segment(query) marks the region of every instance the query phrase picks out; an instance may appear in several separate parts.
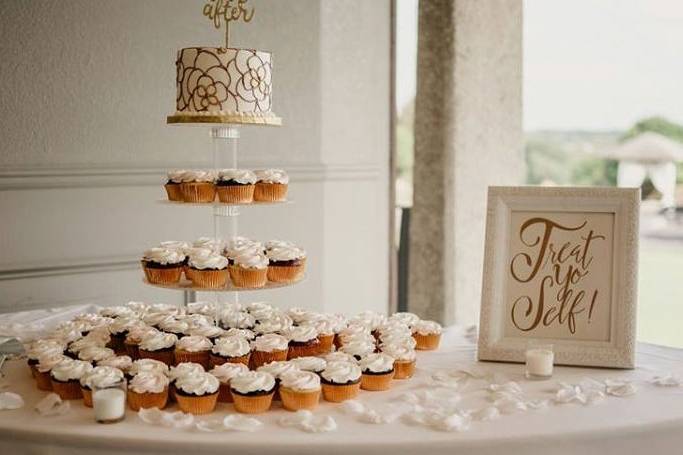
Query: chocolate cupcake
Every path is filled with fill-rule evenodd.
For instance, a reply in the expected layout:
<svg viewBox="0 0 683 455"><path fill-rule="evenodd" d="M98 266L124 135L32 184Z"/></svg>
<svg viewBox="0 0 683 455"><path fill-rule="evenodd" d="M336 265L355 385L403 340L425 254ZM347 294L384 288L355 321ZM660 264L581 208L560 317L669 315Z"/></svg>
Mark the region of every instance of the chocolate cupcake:
<svg viewBox="0 0 683 455"><path fill-rule="evenodd" d="M181 185L182 179L187 170L172 170L167 173L167 180L164 186L166 191L167 195L169 201L182 202L183 200L183 195L181 189Z"/></svg>
<svg viewBox="0 0 683 455"><path fill-rule="evenodd" d="M142 266L148 281L153 284L171 284L179 282L183 270L185 259L185 255L173 249L157 248L151 248L145 252L142 261Z"/></svg>
<svg viewBox="0 0 683 455"><path fill-rule="evenodd" d="M251 170L237 169L224 169L219 172L216 184L216 190L220 201L224 203L240 204L253 202L255 184L256 182L256 176Z"/></svg>
<svg viewBox="0 0 683 455"><path fill-rule="evenodd" d="M303 278L305 272L306 256L305 250L296 246L284 245L267 250L266 254L268 258L268 280L273 282L286 283L290 283L295 282Z"/></svg>

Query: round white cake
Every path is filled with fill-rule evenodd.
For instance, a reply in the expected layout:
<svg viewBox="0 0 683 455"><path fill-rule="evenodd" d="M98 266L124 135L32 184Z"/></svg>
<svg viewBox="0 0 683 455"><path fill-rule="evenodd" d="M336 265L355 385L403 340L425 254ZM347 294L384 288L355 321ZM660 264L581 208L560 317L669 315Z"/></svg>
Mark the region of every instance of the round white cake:
<svg viewBox="0 0 683 455"><path fill-rule="evenodd" d="M188 115L193 116L201 115L224 116L271 116L272 90L272 62L270 53L251 49L202 47L181 48L176 62L177 78L176 116Z"/></svg>

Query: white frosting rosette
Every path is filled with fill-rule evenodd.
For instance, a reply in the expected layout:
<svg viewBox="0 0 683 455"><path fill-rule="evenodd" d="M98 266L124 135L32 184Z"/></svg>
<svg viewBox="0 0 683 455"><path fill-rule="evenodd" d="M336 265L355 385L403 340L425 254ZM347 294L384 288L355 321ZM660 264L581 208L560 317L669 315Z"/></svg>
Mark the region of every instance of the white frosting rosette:
<svg viewBox="0 0 683 455"><path fill-rule="evenodd" d="M181 179L183 183L190 183L194 182L201 183L210 183L215 182L216 178L216 172L213 170L186 170L182 175Z"/></svg>
<svg viewBox="0 0 683 455"><path fill-rule="evenodd" d="M267 250L266 254L270 262L277 262L298 260L306 258L306 253L304 249L296 246L282 246L278 247L275 247L269 250Z"/></svg>
<svg viewBox="0 0 683 455"><path fill-rule="evenodd" d="M287 174L284 170L278 169L264 169L262 170L256 170L255 174L259 183L267 183L284 184L288 184L289 178Z"/></svg>
<svg viewBox="0 0 683 455"><path fill-rule="evenodd" d="M394 358L386 353L374 353L366 355L359 361L362 372L377 373L388 373L393 370Z"/></svg>
<svg viewBox="0 0 683 455"><path fill-rule="evenodd" d="M334 362L328 363L325 369L321 374L323 379L330 383L337 384L346 384L358 381L362 374L361 370L357 363L338 361Z"/></svg>
<svg viewBox="0 0 683 455"><path fill-rule="evenodd" d="M187 315L200 314L205 315L211 317L215 314L216 309L214 304L211 302L200 301L196 302L191 302L186 304Z"/></svg>
<svg viewBox="0 0 683 455"><path fill-rule="evenodd" d="M129 389L137 393L161 393L169 386L169 379L163 374L158 372L148 371L146 372L140 372L133 377L129 384Z"/></svg>
<svg viewBox="0 0 683 455"><path fill-rule="evenodd" d="M246 328L246 329L254 327L256 321L255 320L254 316L244 311L229 311L222 314L221 320L224 325L229 328Z"/></svg>
<svg viewBox="0 0 683 455"><path fill-rule="evenodd" d="M410 327L411 326L419 321L420 319L416 314L408 312L397 312L390 316L389 320L399 322L404 324Z"/></svg>
<svg viewBox="0 0 683 455"><path fill-rule="evenodd" d="M132 358L126 355L121 356L115 356L104 359L97 362L97 366L107 366L116 368L126 372L132 367Z"/></svg>
<svg viewBox="0 0 683 455"><path fill-rule="evenodd" d="M231 390L240 394L245 395L258 392L271 392L275 387L275 378L269 373L261 371L249 371L244 373L239 374L231 379L230 384Z"/></svg>
<svg viewBox="0 0 683 455"><path fill-rule="evenodd" d="M80 385L91 390L94 387L102 388L111 387L119 383L124 379L124 375L122 371L116 368L108 366L97 366L84 374L80 379Z"/></svg>
<svg viewBox="0 0 683 455"><path fill-rule="evenodd" d="M271 250L278 247L296 247L296 246L292 241L284 240L272 239L274 240L270 240L265 243L265 247L266 251Z"/></svg>
<svg viewBox="0 0 683 455"><path fill-rule="evenodd" d="M158 327L166 321L172 320L176 320L176 314L168 312L150 312L144 317L143 321L150 326L154 326Z"/></svg>
<svg viewBox="0 0 683 455"><path fill-rule="evenodd" d="M38 358L38 363L36 364L36 368L39 372L43 373L47 373L51 371L56 365L65 360L69 360L69 358L60 353L55 354L51 353L45 355Z"/></svg>
<svg viewBox="0 0 683 455"><path fill-rule="evenodd" d="M231 180L243 185L251 184L255 184L257 179L256 175L253 171L244 169L223 169L218 172L218 179L221 181L231 181Z"/></svg>
<svg viewBox="0 0 683 455"><path fill-rule="evenodd" d="M442 326L434 321L421 320L413 324L412 329L413 333L416 333L422 335L433 335L442 333Z"/></svg>
<svg viewBox="0 0 683 455"><path fill-rule="evenodd" d="M143 254L143 260L149 262L165 265L181 264L185 259L185 254L178 251L178 250L156 247L146 250Z"/></svg>
<svg viewBox="0 0 683 455"><path fill-rule="evenodd" d="M167 318L159 322L157 326L162 330L169 333L182 334L188 331L190 327L189 323L184 320L178 319L174 317L170 318Z"/></svg>
<svg viewBox="0 0 683 455"><path fill-rule="evenodd" d="M92 365L88 362L66 358L54 366L53 367L50 372L52 378L58 381L65 382L72 380L79 380L86 373L93 369Z"/></svg>
<svg viewBox="0 0 683 455"><path fill-rule="evenodd" d="M256 371L261 371L269 373L273 375L277 379L288 372L299 371L298 367L293 363L289 361L273 361L259 367Z"/></svg>
<svg viewBox="0 0 683 455"><path fill-rule="evenodd" d="M354 324L354 323L362 325L369 329L371 331L377 330L377 329L387 322L387 318L385 315L372 311L363 311L353 318L350 324Z"/></svg>
<svg viewBox="0 0 683 455"><path fill-rule="evenodd" d="M73 342L68 345L68 350L70 353L77 354L82 350L88 347L93 347L91 346L100 347L104 347L107 343L94 339L85 337L77 340Z"/></svg>
<svg viewBox="0 0 683 455"><path fill-rule="evenodd" d="M306 325L304 326L295 326L291 327L286 330L285 334L290 341L297 343L303 343L311 341L317 339L318 333L317 329L314 326Z"/></svg>
<svg viewBox="0 0 683 455"><path fill-rule="evenodd" d="M55 339L50 339L48 340L37 340L25 347L25 351L28 359L37 360L41 357L63 354L66 345L63 343Z"/></svg>
<svg viewBox="0 0 683 455"><path fill-rule="evenodd" d="M247 269L260 270L266 269L269 263L268 259L264 254L260 253L247 253L240 255L233 258L235 264L240 267Z"/></svg>
<svg viewBox="0 0 683 455"><path fill-rule="evenodd" d="M146 351L156 351L173 347L177 341L177 336L173 334L161 332L157 332L155 333L151 333L142 338L139 344L139 348Z"/></svg>
<svg viewBox="0 0 683 455"><path fill-rule="evenodd" d="M305 356L301 357L298 357L289 361L292 363L300 370L318 373L322 372L325 368L327 363L325 359L319 357L309 356Z"/></svg>
<svg viewBox="0 0 683 455"><path fill-rule="evenodd" d="M209 249L215 252L219 252L223 249L224 243L223 239L210 237L200 237L191 244L195 248Z"/></svg>
<svg viewBox="0 0 683 455"><path fill-rule="evenodd" d="M149 372L160 373L166 376L169 372L169 369L167 365L160 361L152 359L140 359L135 361L134 361L132 365L129 370L129 374L133 376L145 372Z"/></svg>
<svg viewBox="0 0 683 455"><path fill-rule="evenodd" d="M320 390L321 387L320 382L320 378L317 374L307 371L292 371L282 374L280 377L280 386L291 390L305 392Z"/></svg>
<svg viewBox="0 0 683 455"><path fill-rule="evenodd" d="M212 352L217 355L224 357L241 357L249 353L251 349L249 341L245 338L238 335L228 336L217 339L212 349Z"/></svg>
<svg viewBox="0 0 683 455"><path fill-rule="evenodd" d="M127 306L123 305L119 305L117 306L106 307L99 310L99 314L106 317L117 318L134 318L138 316L135 310Z"/></svg>
<svg viewBox="0 0 683 455"><path fill-rule="evenodd" d="M205 372L204 368L201 364L190 362L182 362L177 365L170 368L168 375L170 381L174 381L183 376L200 374Z"/></svg>
<svg viewBox="0 0 683 455"><path fill-rule="evenodd" d="M115 353L112 349L104 347L91 345L93 346L87 346L80 350L77 357L81 360L91 362L97 362L109 358L114 357Z"/></svg>
<svg viewBox="0 0 683 455"><path fill-rule="evenodd" d="M343 343L347 338L356 337L360 335L371 336L371 331L366 327L362 325L353 324L344 328L339 331L339 336Z"/></svg>
<svg viewBox="0 0 683 455"><path fill-rule="evenodd" d="M339 351L335 351L327 354L323 357L326 362L330 363L342 361L340 362L346 362L357 363L356 359L353 355L343 352Z"/></svg>
<svg viewBox="0 0 683 455"><path fill-rule="evenodd" d="M108 327L109 331L112 335L116 335L124 333L129 331L129 329L136 326L140 326L145 324L139 318L128 316L115 318Z"/></svg>
<svg viewBox="0 0 683 455"><path fill-rule="evenodd" d="M228 268L228 259L221 255L217 254L212 254L205 256L191 256L189 262L190 267L200 270L222 270Z"/></svg>
<svg viewBox="0 0 683 455"><path fill-rule="evenodd" d="M374 342L364 337L355 337L346 340L340 350L343 352L360 358L374 351L376 346Z"/></svg>
<svg viewBox="0 0 683 455"><path fill-rule="evenodd" d="M174 169L176 170L171 170L167 172L167 179L169 182L176 183L181 183L187 171L188 170L182 169Z"/></svg>
<svg viewBox="0 0 683 455"><path fill-rule="evenodd" d="M415 339L411 335L407 336L402 333L397 333L391 332L386 334L381 338L380 343L380 348L384 349L383 348L387 346L399 346L404 347L410 349L415 349L417 343Z"/></svg>
<svg viewBox="0 0 683 455"><path fill-rule="evenodd" d="M249 371L248 367L244 364L240 363L224 363L213 368L209 373L216 377L219 381L224 384L229 383L232 379L238 375Z"/></svg>
<svg viewBox="0 0 683 455"><path fill-rule="evenodd" d="M225 331L219 327L213 326L200 326L198 327L190 328L189 333L190 335L206 337L210 339L217 338L225 335Z"/></svg>
<svg viewBox="0 0 683 455"><path fill-rule="evenodd" d="M235 336L239 336L245 338L250 341L255 339L256 335L252 330L246 329L235 328L231 328L226 331L225 336L228 337Z"/></svg>
<svg viewBox="0 0 683 455"><path fill-rule="evenodd" d="M139 343L144 337L150 335L148 334L159 332L154 328L149 326L144 325L138 326L130 328L127 336L126 337L126 342L133 343Z"/></svg>
<svg viewBox="0 0 683 455"><path fill-rule="evenodd" d="M175 386L178 390L191 395L200 396L212 394L217 392L220 384L216 377L206 372L199 372L178 377L175 381Z"/></svg>
<svg viewBox="0 0 683 455"><path fill-rule="evenodd" d="M213 346L211 341L207 337L201 336L192 335L188 336L185 336L179 339L176 343L176 349L189 352L196 352L209 351Z"/></svg>
<svg viewBox="0 0 683 455"><path fill-rule="evenodd" d="M382 346L382 352L383 352L389 355L399 362L411 362L416 360L416 353L414 349L403 345L390 345Z"/></svg>
<svg viewBox="0 0 683 455"><path fill-rule="evenodd" d="M257 351L264 352L270 352L288 350L288 339L283 336L275 334L265 334L255 338L255 339L251 344L253 349Z"/></svg>
<svg viewBox="0 0 683 455"><path fill-rule="evenodd" d="M286 315L281 313L273 312L266 317L268 318L259 319L258 323L255 325L254 330L258 333L265 334L279 332L283 333L288 331L292 327L293 321Z"/></svg>

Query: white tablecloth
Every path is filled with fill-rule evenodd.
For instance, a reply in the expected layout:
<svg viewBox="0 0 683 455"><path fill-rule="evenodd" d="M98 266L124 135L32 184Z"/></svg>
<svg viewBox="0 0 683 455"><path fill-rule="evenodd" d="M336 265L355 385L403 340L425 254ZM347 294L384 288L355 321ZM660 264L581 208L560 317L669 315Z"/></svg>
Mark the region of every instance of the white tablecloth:
<svg viewBox="0 0 683 455"><path fill-rule="evenodd" d="M256 433L204 433L195 429L177 430L149 425L141 421L134 412L129 411L125 421L112 425L95 424L91 411L75 401L69 414L55 417L40 417L32 408L46 394L36 389L24 361L10 361L4 368L11 390L23 396L27 405L22 409L0 412L0 454L86 454L93 453L118 454L126 451L149 454L212 453L254 454L258 453L327 455L339 453L406 454L424 453L501 454L678 454L683 453L683 387L660 387L649 382L654 376L670 373L683 375L683 351L645 344L638 345L637 369L630 371L558 367L552 380L537 382L524 381L522 364L476 363L474 343L463 335L463 330L452 328L445 334L439 351L418 353L418 372L411 381L395 381L393 390L386 392L362 392L359 400L380 410L406 393L425 390L432 374L440 370L450 371L473 366L492 373L498 381L518 381L529 399L552 399L559 380L575 384L587 377L603 380L609 378L633 381L638 387L637 394L626 397L609 397L594 406L575 404L551 404L548 408L505 415L494 421L473 422L468 430L460 432L444 432L417 425L409 425L400 419L388 424L365 424L340 411L340 405L322 402L315 415L331 415L339 426L334 432L314 434L278 425L278 420L289 412L278 408L258 417L265 425ZM462 409L478 409L488 404L489 394L482 388L489 382L471 379L460 391ZM230 405L220 403L217 411L206 420L234 412Z"/></svg>

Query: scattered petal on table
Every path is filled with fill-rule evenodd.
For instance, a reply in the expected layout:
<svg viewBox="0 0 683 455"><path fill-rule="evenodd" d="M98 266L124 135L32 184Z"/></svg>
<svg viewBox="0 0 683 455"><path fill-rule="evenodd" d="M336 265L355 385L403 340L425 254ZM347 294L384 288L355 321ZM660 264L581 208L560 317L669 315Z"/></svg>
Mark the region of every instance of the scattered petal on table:
<svg viewBox="0 0 683 455"><path fill-rule="evenodd" d="M471 418L476 421L489 421L494 420L499 418L501 414L497 407L493 406L487 406L475 411L470 414Z"/></svg>
<svg viewBox="0 0 683 455"><path fill-rule="evenodd" d="M0 410L13 410L21 408L24 406L24 402L23 398L19 395L15 393L11 392L2 392L0 395Z"/></svg>
<svg viewBox="0 0 683 455"><path fill-rule="evenodd" d="M394 422L398 418L400 414L398 413L380 413L373 409L366 409L363 413L359 414L357 418L360 422L372 424L385 424Z"/></svg>
<svg viewBox="0 0 683 455"><path fill-rule="evenodd" d="M585 395L583 392L581 387L577 385L573 385L565 383L560 383L560 387L557 391L555 396L554 401L561 404L574 403L586 404L587 400Z"/></svg>
<svg viewBox="0 0 683 455"><path fill-rule="evenodd" d="M615 380L607 379L605 382L605 392L609 395L620 397L624 397L634 395L637 391L637 387L633 383L626 381Z"/></svg>
<svg viewBox="0 0 683 455"><path fill-rule="evenodd" d="M227 415L223 420L223 424L226 429L234 431L253 432L259 429L263 426L262 422L256 418L239 415Z"/></svg>
<svg viewBox="0 0 683 455"><path fill-rule="evenodd" d="M530 400L525 402L525 404L528 409L537 410L544 409L548 407L549 401L545 399L541 399L537 400Z"/></svg>
<svg viewBox="0 0 683 455"><path fill-rule="evenodd" d="M209 420L203 420L196 423L196 428L201 431L206 432L218 432L225 431L226 429L223 423L223 420L219 419L213 419Z"/></svg>
<svg viewBox="0 0 683 455"><path fill-rule="evenodd" d="M358 400L348 400L343 402L340 408L341 411L352 415L357 414L361 414L366 411L366 406ZM405 394L410 395L411 399L416 395L413 394ZM403 396L398 397L402 398ZM414 398L417 399L417 397Z"/></svg>
<svg viewBox="0 0 683 455"><path fill-rule="evenodd" d="M301 410L291 415L283 417L279 420L279 425L286 427L291 427L296 428L302 431L313 433L320 433L333 431L337 429L337 425L335 420L331 416L315 417L312 412L305 410Z"/></svg>
<svg viewBox="0 0 683 455"><path fill-rule="evenodd" d="M522 390L519 384L513 381L511 381L501 384L490 384L488 388L491 392L502 392L510 394L518 395L522 395Z"/></svg>
<svg viewBox="0 0 683 455"><path fill-rule="evenodd" d="M513 397L503 398L494 401L493 405L498 408L501 413L506 414L510 414L527 411L528 408L526 403L521 399Z"/></svg>
<svg viewBox="0 0 683 455"><path fill-rule="evenodd" d="M37 403L34 408L41 416L53 416L66 414L70 409L70 403L61 399L57 393L50 393Z"/></svg>
<svg viewBox="0 0 683 455"><path fill-rule="evenodd" d="M148 424L180 429L189 427L194 424L194 416L191 414L187 414L180 411L172 412L168 412L162 411L155 407L147 409L144 408L139 410L138 415L141 420Z"/></svg>
<svg viewBox="0 0 683 455"><path fill-rule="evenodd" d="M669 373L669 374L654 376L650 382L655 385L665 387L678 387L683 385L683 381L678 377Z"/></svg>

